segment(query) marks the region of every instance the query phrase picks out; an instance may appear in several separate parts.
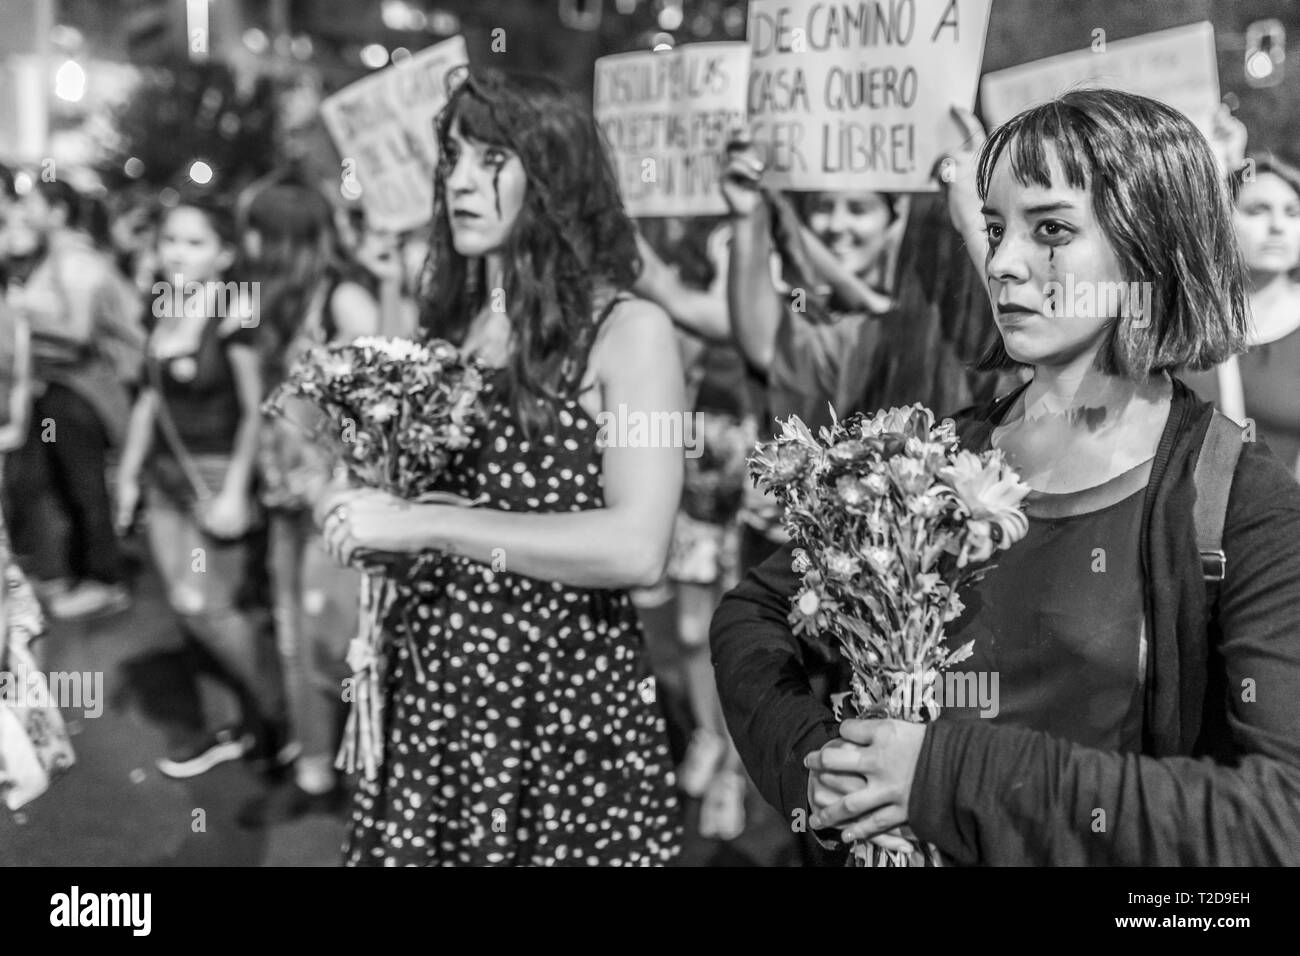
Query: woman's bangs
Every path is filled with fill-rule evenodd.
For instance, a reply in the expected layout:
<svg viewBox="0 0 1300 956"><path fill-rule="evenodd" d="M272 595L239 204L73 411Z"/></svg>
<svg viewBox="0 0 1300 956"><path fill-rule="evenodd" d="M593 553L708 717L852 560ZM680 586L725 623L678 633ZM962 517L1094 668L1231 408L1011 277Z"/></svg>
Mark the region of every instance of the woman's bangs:
<svg viewBox="0 0 1300 956"><path fill-rule="evenodd" d="M464 138L498 147L513 148L506 130L496 115L499 111L499 106L496 110L476 89L467 88L459 96L454 104L454 110L447 125L448 130L454 127L458 128L460 135Z"/></svg>
<svg viewBox="0 0 1300 956"><path fill-rule="evenodd" d="M1035 185L1047 190L1053 188L1053 158L1066 180L1060 185L1078 189L1088 189L1095 171L1095 151L1088 147L1086 133L1080 127L1084 118L1076 111L1050 103L1026 111L995 131L987 144L978 166L977 179L980 195L986 197L994 168L1005 152L1009 157L1011 174L1023 186Z"/></svg>

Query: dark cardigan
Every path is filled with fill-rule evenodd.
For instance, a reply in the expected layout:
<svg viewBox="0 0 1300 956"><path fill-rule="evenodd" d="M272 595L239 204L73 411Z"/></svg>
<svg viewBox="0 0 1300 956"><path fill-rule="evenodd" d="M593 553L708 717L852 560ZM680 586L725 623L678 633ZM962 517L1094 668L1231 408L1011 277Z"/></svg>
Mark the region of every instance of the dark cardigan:
<svg viewBox="0 0 1300 956"><path fill-rule="evenodd" d="M1263 445L1247 442L1234 475L1224 535L1228 574L1221 587L1217 622L1207 625L1206 594L1192 521L1196 456L1213 412L1177 379L1168 420L1158 446L1145 499L1142 535L1148 632L1151 636L1141 756L1089 749L1025 728L980 721L941 721L928 725L909 798L909 822L918 837L937 845L953 862L996 864L1235 865L1300 864L1300 485ZM807 806L805 756L837 736L837 725L826 703L812 695L803 659L814 652L793 635L786 617L800 581L790 568L792 546L787 545L725 596L713 620L710 643L727 724L750 774L767 801L790 819ZM956 415L964 446L975 447L1003 416L1015 394Z"/></svg>

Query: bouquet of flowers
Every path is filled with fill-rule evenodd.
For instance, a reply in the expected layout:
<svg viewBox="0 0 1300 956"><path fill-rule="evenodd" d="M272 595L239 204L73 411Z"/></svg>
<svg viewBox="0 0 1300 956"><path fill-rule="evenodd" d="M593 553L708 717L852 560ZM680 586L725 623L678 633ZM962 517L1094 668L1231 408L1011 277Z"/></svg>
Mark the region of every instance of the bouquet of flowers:
<svg viewBox="0 0 1300 956"><path fill-rule="evenodd" d="M317 423L309 428L315 441L333 451L353 481L415 502L437 500L436 482L454 454L467 446L477 425L484 419L482 369L447 341L433 340L420 344L409 340L368 337L345 343L314 348L302 356L263 405L268 415L284 415L292 399L305 400L318 411ZM352 774L360 763L368 780L377 777L382 751L382 669L385 657L382 625L396 598L396 583L377 563L362 556L360 625L348 651L348 663L354 673L352 703L338 764Z"/></svg>
<svg viewBox="0 0 1300 956"><path fill-rule="evenodd" d="M919 404L838 421L816 438L796 415L786 420L774 442L760 446L749 465L757 485L774 494L783 509L783 523L796 546L793 569L803 577L789 616L796 633L836 640L852 672L848 699L858 717L887 717L922 723L939 715L933 691L941 670L970 656L973 641L953 650L946 648L944 627L964 611L958 591L988 569L987 559L1024 536L1029 523L1019 507L1028 490L997 449L980 455L961 450L952 420L935 425L933 412ZM919 860L938 864L938 853L929 846L894 853L860 840L853 845L852 862L866 866L911 865Z"/></svg>

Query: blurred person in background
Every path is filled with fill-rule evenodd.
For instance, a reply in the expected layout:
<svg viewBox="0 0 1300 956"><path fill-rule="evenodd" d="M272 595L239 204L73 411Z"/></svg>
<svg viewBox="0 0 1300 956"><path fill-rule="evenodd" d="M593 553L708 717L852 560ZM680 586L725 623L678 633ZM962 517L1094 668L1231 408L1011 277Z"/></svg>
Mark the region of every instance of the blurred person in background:
<svg viewBox="0 0 1300 956"><path fill-rule="evenodd" d="M633 289L662 307L678 325L696 448L686 456L683 499L677 514L664 587L633 593L640 607L672 602L676 612L673 637L680 648L680 665L694 728L677 776L680 789L689 796L702 799L698 830L703 837L733 840L744 832L747 783L740 759L727 731L719 702L708 646L708 626L722 593L737 581L737 517L743 486L747 482L745 461L757 435L744 364L731 338L726 299L727 259L731 228L716 216L685 219L648 219L639 224L642 271Z"/></svg>
<svg viewBox="0 0 1300 956"><path fill-rule="evenodd" d="M134 406L118 475L116 519L120 531L129 530L143 498L149 544L171 607L216 666L222 688L201 684L206 724L157 763L164 775L180 779L202 774L221 763L251 754L274 755L283 736L284 700L278 662L261 617L245 601L245 585L260 552L254 533L259 520L254 494L255 461L261 430L262 371L248 301L224 295L224 281L235 256L235 228L228 210L205 201L188 198L165 213L158 229L158 261L166 280L155 285L155 306L150 310L145 383Z"/></svg>
<svg viewBox="0 0 1300 956"><path fill-rule="evenodd" d="M157 258L157 230L160 210L151 196L143 190L127 188L112 194L108 203L109 225L108 230L114 257L120 272L135 284L142 294L149 295L159 270Z"/></svg>
<svg viewBox="0 0 1300 956"><path fill-rule="evenodd" d="M20 447L27 439L32 398L30 333L24 316L12 309L0 297L0 458ZM30 584L12 557L8 531L0 514L0 586L6 593L0 596L3 611L0 615L0 627L8 627L9 640L14 641L22 630L29 640L42 632L41 613ZM16 200L13 175L8 168L0 164L0 222L7 208ZM7 666L6 661L0 661L0 670ZM0 290L4 277L0 273ZM38 669L41 662L36 654Z"/></svg>
<svg viewBox="0 0 1300 956"><path fill-rule="evenodd" d="M423 238L406 234L398 235L388 231L365 229L351 255L372 277L380 318L380 334L391 337L410 338L415 335L418 324L418 285L427 251L427 243Z"/></svg>
<svg viewBox="0 0 1300 956"><path fill-rule="evenodd" d="M1279 458L1300 474L1300 347L1300 169L1274 156L1255 156L1250 164L1233 171L1237 193L1233 224L1244 260L1250 315L1247 351L1206 372L1184 374L1184 380L1205 398L1216 402L1224 413L1240 423L1253 420L1256 439L1264 441Z"/></svg>
<svg viewBox="0 0 1300 956"><path fill-rule="evenodd" d="M99 229L90 206L66 182L38 180L6 208L0 242L12 276L21 283L9 291L9 304L30 327L33 359L33 400L27 440L6 462L10 524L15 552L24 558L54 618L78 619L125 609L130 603L122 554L114 531L106 474L108 449L121 443L129 413L129 391L139 374L144 334L137 321L138 301L134 292L86 229ZM48 492L71 526L66 542L55 535L29 502ZM24 489L22 508L11 498L16 488Z"/></svg>
<svg viewBox="0 0 1300 956"><path fill-rule="evenodd" d="M877 192L795 194L793 201L762 186L764 163L748 134L740 131L730 145L721 185L733 230L726 289L734 338L764 396L758 424L758 440L770 439L776 419L796 414L814 429L827 423L844 359L860 348L860 341L878 339L877 318L892 306L887 288L897 236L896 198ZM773 553L786 540L774 502L748 484L741 516L741 573Z"/></svg>
<svg viewBox="0 0 1300 956"><path fill-rule="evenodd" d="M334 477L335 460L310 437L321 423L309 402L290 399L284 416L265 419L259 448L260 497L269 514L270 549L269 564L273 611L289 706L289 740L285 758L296 756L292 782L252 801L240 813L240 823L252 827L341 808L342 793L333 767L342 680L350 673L343 664L348 642L356 631L360 575L354 568L340 566L326 553L312 524L311 509ZM331 204L315 189L288 181L263 187L244 204L239 274L257 283L260 290L259 330L266 392L282 381L297 359L314 346L380 334L382 322L371 276L341 253ZM395 277L400 264L394 255L384 262Z"/></svg>

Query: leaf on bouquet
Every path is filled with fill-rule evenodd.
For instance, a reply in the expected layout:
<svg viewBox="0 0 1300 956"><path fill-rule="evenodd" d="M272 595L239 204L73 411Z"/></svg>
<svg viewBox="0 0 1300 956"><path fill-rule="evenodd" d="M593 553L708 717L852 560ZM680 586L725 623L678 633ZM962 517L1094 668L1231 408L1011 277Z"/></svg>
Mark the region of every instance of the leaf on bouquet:
<svg viewBox="0 0 1300 956"><path fill-rule="evenodd" d="M959 648L949 654L945 661L946 667L962 662L968 659L973 655L974 640L967 642Z"/></svg>

